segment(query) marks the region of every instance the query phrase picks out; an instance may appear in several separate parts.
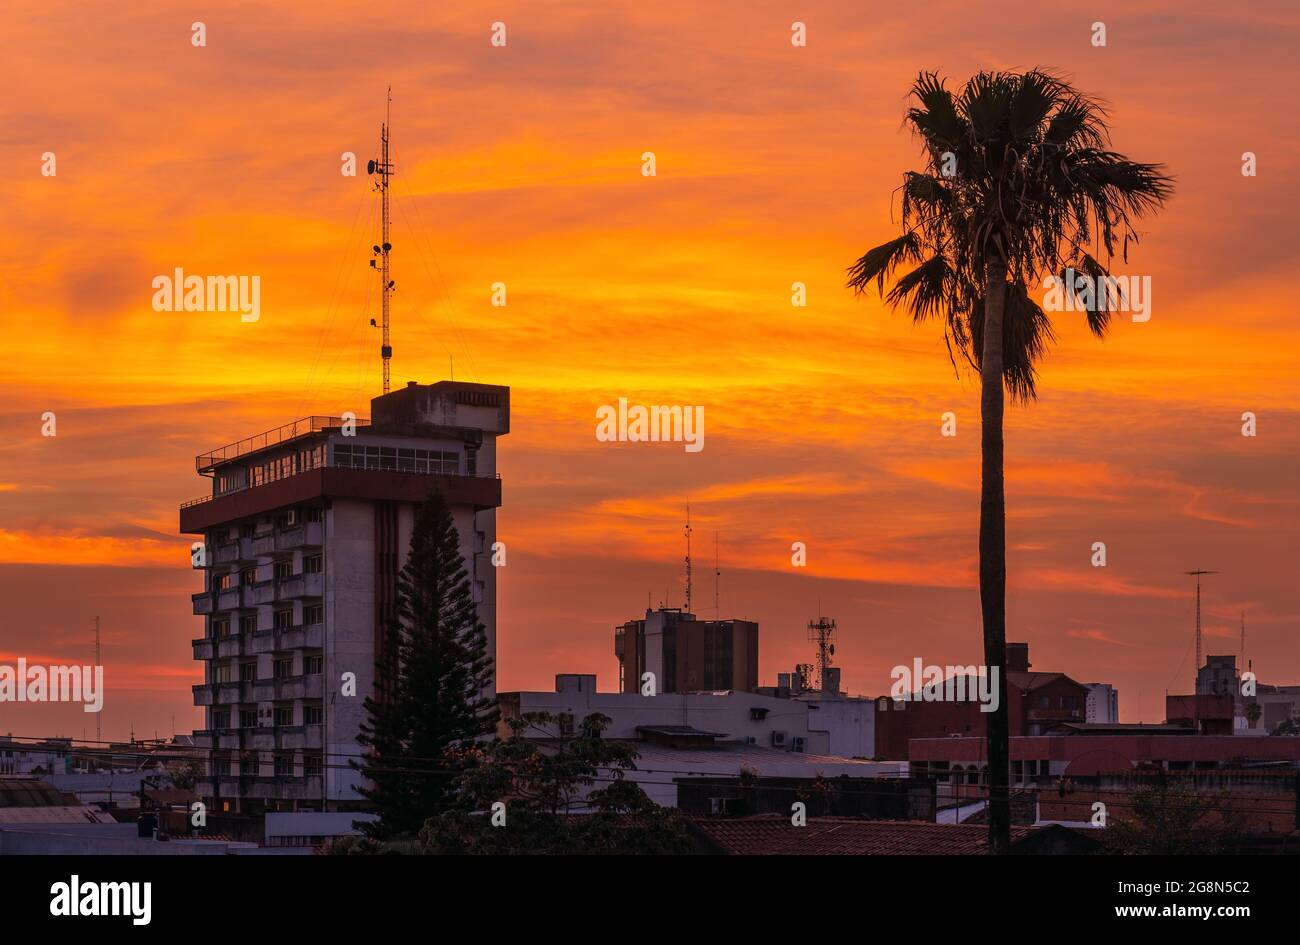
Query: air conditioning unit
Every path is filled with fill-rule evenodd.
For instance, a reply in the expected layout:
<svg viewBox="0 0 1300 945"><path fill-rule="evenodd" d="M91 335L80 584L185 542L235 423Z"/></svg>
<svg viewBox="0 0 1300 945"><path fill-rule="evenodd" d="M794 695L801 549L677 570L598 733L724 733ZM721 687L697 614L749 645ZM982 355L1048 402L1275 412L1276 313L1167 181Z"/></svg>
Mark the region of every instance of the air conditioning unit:
<svg viewBox="0 0 1300 945"><path fill-rule="evenodd" d="M801 753L805 751L805 737L797 736L793 738L792 743L793 751Z"/></svg>
<svg viewBox="0 0 1300 945"><path fill-rule="evenodd" d="M786 743L786 739L787 733L780 731L773 731L771 734L771 743L772 747L784 747Z"/></svg>

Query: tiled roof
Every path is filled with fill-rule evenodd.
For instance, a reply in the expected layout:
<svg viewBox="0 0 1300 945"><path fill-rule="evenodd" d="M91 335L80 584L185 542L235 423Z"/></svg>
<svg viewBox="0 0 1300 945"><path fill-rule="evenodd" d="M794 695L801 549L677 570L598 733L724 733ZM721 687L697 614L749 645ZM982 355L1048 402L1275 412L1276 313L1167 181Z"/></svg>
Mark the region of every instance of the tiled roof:
<svg viewBox="0 0 1300 945"><path fill-rule="evenodd" d="M804 827L794 827L787 815L741 818L695 818L690 822L711 844L725 853L736 855L922 855L926 854L967 855L983 854L986 849L988 827L979 825L949 824L909 821L873 821L849 818L810 818ZM1036 827L1013 826L1010 833L1013 843L1032 834Z"/></svg>

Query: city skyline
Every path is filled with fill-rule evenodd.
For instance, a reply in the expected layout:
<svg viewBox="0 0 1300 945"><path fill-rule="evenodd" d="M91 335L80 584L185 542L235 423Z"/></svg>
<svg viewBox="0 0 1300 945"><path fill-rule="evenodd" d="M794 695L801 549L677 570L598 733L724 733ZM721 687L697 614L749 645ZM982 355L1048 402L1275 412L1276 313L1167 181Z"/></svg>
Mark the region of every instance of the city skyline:
<svg viewBox="0 0 1300 945"><path fill-rule="evenodd" d="M980 661L976 570L978 379L953 376L936 335L844 288L844 270L867 248L895 234L893 192L919 149L900 126L909 82L922 67L961 78L980 68L1051 64L1109 101L1117 150L1168 166L1180 189L1118 272L1152 277L1151 321L1120 320L1101 343L1065 312L1033 406L1008 408L1008 639L1030 642L1037 666L1117 686L1124 721L1160 721L1166 693L1192 690L1193 568L1219 570L1204 583L1205 653L1236 653L1243 609L1256 673L1268 684L1300 680L1291 561L1300 520L1292 480L1300 433L1291 352L1299 339L1282 303L1296 244L1294 154L1269 114L1282 101L1285 31L1298 17L1280 3L1221 16L1205 3L1171 24L1156 3L1092 13L1067 29L1048 12L917 27L901 6L868 28L828 3L810 6L808 48L791 48L784 8L537 13L506 3L513 59L494 63L485 19L458 6L414 13L400 38L355 24L340 6L210 17L207 47L190 46L188 17L140 7L86 38L28 16L15 24L0 76L39 71L48 81L25 100L8 99L0 205L6 214L4 420L14 435L0 448L0 593L7 601L0 662L89 662L94 616L103 617L106 738L195 729L192 594L200 589L175 512L208 485L194 474L193 455L309 414L368 413L379 386L376 286L365 265L378 225L363 166L375 154L385 85L394 85L394 386L455 378L510 386L515 420L498 460L505 487L498 528L510 558L499 584L499 689L549 689L555 673L597 673L603 690L615 688L611 629L659 603L682 604L685 504L692 506L697 614L713 616L713 532L720 536L720 615L759 621L762 683L813 657L804 625L819 612L837 618L845 689L881 696L895 664ZM152 310L150 279L180 267L196 273L253 273L262 278L262 316ZM705 406L707 447L599 442L596 411L617 401ZM77 735L95 722L76 706L5 707L15 735ZM146 48L158 68L123 74L112 62ZM1090 19L1110 23L1110 47L1089 46ZM305 61L283 64L278 47L310 42ZM43 151L58 154L57 176L38 175ZM807 543L808 567L790 567L794 541ZM68 42L84 42L83 54L48 65ZM1091 566L1093 541L1107 543L1107 568ZM363 169L342 177L340 154L352 151ZM1240 436L1244 411L1258 416L1258 437ZM41 437L43 412L57 414L58 436ZM1245 151L1258 155L1258 177L1240 174ZM957 437L940 436L943 413L956 413ZM793 282L807 285L807 307L790 305ZM507 306L491 306L493 283L506 283ZM643 152L656 153L656 177L641 175Z"/></svg>

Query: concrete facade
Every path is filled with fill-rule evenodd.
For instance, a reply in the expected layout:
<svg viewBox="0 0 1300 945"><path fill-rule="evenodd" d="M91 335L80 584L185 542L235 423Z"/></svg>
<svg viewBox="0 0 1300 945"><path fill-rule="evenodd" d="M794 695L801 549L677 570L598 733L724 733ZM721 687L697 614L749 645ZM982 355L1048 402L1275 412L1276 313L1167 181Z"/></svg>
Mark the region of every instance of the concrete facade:
<svg viewBox="0 0 1300 945"><path fill-rule="evenodd" d="M395 618L396 580L407 554L417 508L434 488L441 492L450 507L472 593L495 660L496 583L492 557L501 487L496 471L496 437L509 432L509 388L456 382L412 384L372 401L371 421L314 416L197 457L196 468L212 478L212 494L181 506L180 531L203 536L204 591L194 595L194 612L205 620L205 636L193 641L194 656L205 663L205 682L194 688L195 703L206 708L206 728L194 734L195 748L209 752L209 769L195 789L214 812L347 811L358 806L360 776L348 763L362 757L357 737L373 687L381 637L375 630Z"/></svg>

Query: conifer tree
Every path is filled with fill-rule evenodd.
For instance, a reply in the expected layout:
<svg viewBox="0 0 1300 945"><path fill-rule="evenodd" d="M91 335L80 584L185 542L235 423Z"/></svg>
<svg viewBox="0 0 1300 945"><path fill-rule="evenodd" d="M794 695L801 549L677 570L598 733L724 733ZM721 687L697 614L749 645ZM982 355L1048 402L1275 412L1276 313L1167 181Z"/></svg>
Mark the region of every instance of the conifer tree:
<svg viewBox="0 0 1300 945"><path fill-rule="evenodd" d="M414 834L426 819L446 807L454 776L448 752L494 732L497 716L495 700L488 692L494 681L494 664L487 651L486 630L478 617L460 550L460 538L443 495L434 491L416 513L408 558L397 580L396 620L383 630L384 640L376 667L375 695L365 701L367 717L358 740L367 751L361 763L353 762L370 784L357 790L375 805L380 821L358 825L369 837L384 838Z"/></svg>

